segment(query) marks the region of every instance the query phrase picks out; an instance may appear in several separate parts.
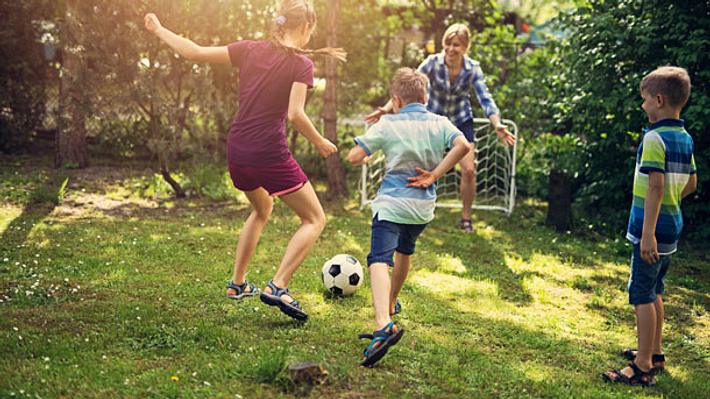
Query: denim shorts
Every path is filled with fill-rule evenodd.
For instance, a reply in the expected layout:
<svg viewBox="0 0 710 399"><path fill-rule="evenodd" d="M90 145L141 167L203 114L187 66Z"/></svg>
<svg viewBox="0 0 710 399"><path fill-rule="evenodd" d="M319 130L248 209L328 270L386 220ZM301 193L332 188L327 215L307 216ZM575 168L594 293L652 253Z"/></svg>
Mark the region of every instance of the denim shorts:
<svg viewBox="0 0 710 399"><path fill-rule="evenodd" d="M629 303L633 305L638 305L651 303L655 302L657 295L664 293L665 286L664 279L670 265L671 255L661 255L659 261L653 264L646 263L640 256L640 246L636 243L633 247L633 253L631 259L631 271L628 285L629 299Z"/></svg>
<svg viewBox="0 0 710 399"><path fill-rule="evenodd" d="M402 224L378 219L378 215L375 215L372 222L371 245L371 250L367 258L368 267L375 263L385 263L390 266L394 266L393 256L395 251L405 255L412 255L415 250L416 240L428 224Z"/></svg>
<svg viewBox="0 0 710 399"><path fill-rule="evenodd" d="M471 143L475 144L476 140L475 136L474 125L473 120L469 120L455 126L462 132L469 143Z"/></svg>

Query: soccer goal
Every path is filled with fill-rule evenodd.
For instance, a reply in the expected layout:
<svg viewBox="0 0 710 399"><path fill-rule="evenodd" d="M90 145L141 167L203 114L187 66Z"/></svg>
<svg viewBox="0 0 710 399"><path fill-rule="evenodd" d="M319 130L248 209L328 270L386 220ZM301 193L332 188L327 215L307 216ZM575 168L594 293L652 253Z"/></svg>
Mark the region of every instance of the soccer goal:
<svg viewBox="0 0 710 399"><path fill-rule="evenodd" d="M477 193L472 209L501 211L510 216L514 208L516 191L515 181L516 159L516 144L507 147L500 141L488 119L480 118L474 118L474 126L476 141L476 153ZM378 151L367 164L362 166L361 175L359 186L361 208L367 206L374 198L384 176L384 155ZM460 193L460 173L457 166L438 181L437 190L437 207L462 208ZM363 134L367 126L362 120L351 119L341 121L349 133L356 135ZM501 121L508 127L509 131L517 137L518 133L517 126L513 121L505 119Z"/></svg>

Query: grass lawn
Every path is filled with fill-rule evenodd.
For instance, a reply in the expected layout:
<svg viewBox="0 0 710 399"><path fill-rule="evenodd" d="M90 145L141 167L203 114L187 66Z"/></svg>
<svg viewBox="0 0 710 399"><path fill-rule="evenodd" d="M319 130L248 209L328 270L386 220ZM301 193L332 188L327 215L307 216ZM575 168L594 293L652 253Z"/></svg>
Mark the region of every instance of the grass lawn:
<svg viewBox="0 0 710 399"><path fill-rule="evenodd" d="M665 341L667 372L659 376L657 387L645 389L604 384L599 373L625 364L617 352L635 344L634 319L625 291L631 249L622 238L611 240L586 231L561 235L542 225L545 205L525 200L510 218L494 212L475 212L475 235L463 235L456 229L457 211L441 209L418 243L412 272L401 296L404 311L399 319L406 332L402 340L373 370L357 366L366 341L357 339L357 334L374 329L368 279L353 298L333 299L324 293L319 275L323 262L336 253L350 253L364 263L369 247L370 210L360 211L354 201L346 204L326 204L328 221L325 232L292 281L291 288L310 314L310 321L300 325L255 298L236 303L224 299L224 284L230 275L237 235L249 211L244 198L215 202L203 200L169 201L151 190L151 175L137 167L120 172L115 166L94 167L86 171L71 171L65 197L57 204L47 203L63 180L40 170L37 159L1 158L0 169L0 397L82 398L130 397L241 398L264 397L388 398L702 398L710 393L710 257L684 247L675 255L667 283ZM287 241L297 226L297 218L279 201L265 230L248 276L262 288L274 272ZM283 366L302 361L317 361L330 372L327 384L310 389L291 385Z"/></svg>

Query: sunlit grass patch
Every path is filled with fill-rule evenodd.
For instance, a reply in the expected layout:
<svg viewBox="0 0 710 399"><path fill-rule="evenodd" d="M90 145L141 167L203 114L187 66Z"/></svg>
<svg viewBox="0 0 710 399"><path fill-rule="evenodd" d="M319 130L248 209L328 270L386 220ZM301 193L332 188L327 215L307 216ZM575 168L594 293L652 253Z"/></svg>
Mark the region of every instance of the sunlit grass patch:
<svg viewBox="0 0 710 399"><path fill-rule="evenodd" d="M467 270L465 266L460 258L449 254L445 254L441 255L436 255L437 265L435 269L442 272L446 272L456 274L464 274Z"/></svg>
<svg viewBox="0 0 710 399"><path fill-rule="evenodd" d="M0 234L6 234L7 229L11 224L14 219L22 213L22 206L15 206L7 204L2 204L0 207Z"/></svg>

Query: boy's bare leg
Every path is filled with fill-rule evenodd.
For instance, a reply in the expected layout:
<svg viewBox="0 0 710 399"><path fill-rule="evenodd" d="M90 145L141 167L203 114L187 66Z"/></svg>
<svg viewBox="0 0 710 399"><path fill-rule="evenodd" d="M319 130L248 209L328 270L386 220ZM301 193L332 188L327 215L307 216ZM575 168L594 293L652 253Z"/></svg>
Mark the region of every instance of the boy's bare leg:
<svg viewBox="0 0 710 399"><path fill-rule="evenodd" d="M394 313L395 304L404 282L406 280L411 264L411 255L405 255L395 251L394 266L392 276L390 294L389 310L390 314Z"/></svg>
<svg viewBox="0 0 710 399"><path fill-rule="evenodd" d="M656 330L654 343L653 348L653 354L663 354L662 347L662 333L664 321L664 306L662 297L659 293L655 302L653 303L655 311L656 317Z"/></svg>
<svg viewBox="0 0 710 399"><path fill-rule="evenodd" d="M308 253L318 238L325 226L325 215L320 203L312 186L310 183L306 183L302 188L292 193L280 197L301 219L301 225L292 237L288 244L281 262L277 271L272 280L275 285L280 288L286 288L295 271L301 264ZM288 298L289 301L293 298Z"/></svg>
<svg viewBox="0 0 710 399"><path fill-rule="evenodd" d="M375 311L375 318L377 329L381 329L391 322L389 308L390 286L389 266L385 263L373 263L369 268L374 309Z"/></svg>
<svg viewBox="0 0 710 399"><path fill-rule="evenodd" d="M475 150L473 147L470 152L463 157L459 163L461 170L461 188L460 188L463 205L462 215L462 219L467 220L471 220L471 209L476 193L476 182L475 159Z"/></svg>
<svg viewBox="0 0 710 399"><path fill-rule="evenodd" d="M648 370L653 367L651 362L657 327L656 318L656 310L653 303L636 305L637 332L638 338L638 351L635 363L643 370Z"/></svg>
<svg viewBox="0 0 710 399"><path fill-rule="evenodd" d="M656 318L656 311L654 303L635 305L637 332L637 339L638 351L634 363L643 371L649 371L652 367L652 355L657 327ZM633 370L629 366L620 371L628 377L634 376Z"/></svg>
<svg viewBox="0 0 710 399"><path fill-rule="evenodd" d="M259 188L245 193L253 209L242 228L237 245L232 278L233 283L239 285L245 282L247 268L250 260L254 253L262 232L272 212L273 206L273 200L263 188ZM236 291L232 289L228 289L228 295L237 295Z"/></svg>

